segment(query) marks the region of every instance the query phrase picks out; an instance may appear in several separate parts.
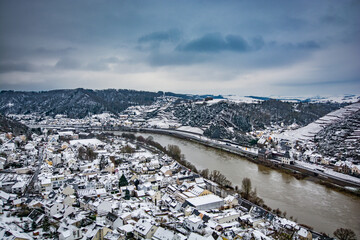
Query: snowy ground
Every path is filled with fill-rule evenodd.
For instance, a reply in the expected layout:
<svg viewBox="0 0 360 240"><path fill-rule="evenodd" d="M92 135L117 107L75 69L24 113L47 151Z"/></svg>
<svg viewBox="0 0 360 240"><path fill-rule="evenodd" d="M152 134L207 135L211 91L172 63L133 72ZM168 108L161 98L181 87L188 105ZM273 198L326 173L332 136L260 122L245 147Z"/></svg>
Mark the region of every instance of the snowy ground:
<svg viewBox="0 0 360 240"><path fill-rule="evenodd" d="M268 98L281 100L284 101L291 102L308 101L314 103L339 102L337 103L354 103L358 101L359 101L360 97L359 95L352 95L330 96L325 96L305 97L283 96L279 96L271 95L273 96L268 96ZM229 100L234 102L251 103L262 101L260 98L258 99L248 96L228 95L223 95L223 97Z"/></svg>
<svg viewBox="0 0 360 240"><path fill-rule="evenodd" d="M77 144L89 146L90 145L96 145L94 146L101 145L105 144L101 141L97 139L80 139L78 140L72 140L70 141L70 145L75 145Z"/></svg>
<svg viewBox="0 0 360 240"><path fill-rule="evenodd" d="M169 120L169 119L162 117L164 118L154 118L147 121L147 123L151 126L155 126L159 128L169 128L170 126L179 125L180 125L179 123L173 120Z"/></svg>
<svg viewBox="0 0 360 240"><path fill-rule="evenodd" d="M182 126L180 127L176 130L185 131L191 132L199 134L203 134L204 131L201 129L196 127L186 126Z"/></svg>
<svg viewBox="0 0 360 240"><path fill-rule="evenodd" d="M261 100L252 98L244 96L230 95L224 95L223 97L233 102L238 103L256 103L258 102L263 100Z"/></svg>
<svg viewBox="0 0 360 240"><path fill-rule="evenodd" d="M304 141L312 139L321 129L327 125L331 124L331 123L340 121L350 114L355 112L356 111L360 110L360 103L357 103L350 105L332 112L319 119L312 123L311 123L304 127L294 130L288 130L282 133L273 135L273 137L280 139L286 139L291 141L302 140Z"/></svg>
<svg viewBox="0 0 360 240"><path fill-rule="evenodd" d="M211 99L213 100L203 101L203 100L195 102L195 104L204 104L204 102L208 105L212 105L222 101L227 101L227 99Z"/></svg>
<svg viewBox="0 0 360 240"><path fill-rule="evenodd" d="M134 155L131 155L135 158L139 158L143 157L148 158L152 157L153 155L150 151L146 150L141 152L136 152L132 154Z"/></svg>

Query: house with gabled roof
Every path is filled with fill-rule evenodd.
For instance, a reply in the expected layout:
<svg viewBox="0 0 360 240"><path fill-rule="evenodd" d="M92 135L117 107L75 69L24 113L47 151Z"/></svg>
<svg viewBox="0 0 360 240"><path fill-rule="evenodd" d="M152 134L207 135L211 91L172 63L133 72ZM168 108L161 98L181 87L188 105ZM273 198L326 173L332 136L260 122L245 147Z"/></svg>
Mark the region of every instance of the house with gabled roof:
<svg viewBox="0 0 360 240"><path fill-rule="evenodd" d="M302 227L298 230L300 231L297 231L297 235L300 240L311 240L312 238L312 233L308 230Z"/></svg>
<svg viewBox="0 0 360 240"><path fill-rule="evenodd" d="M30 212L30 213L27 217L27 219L31 221L37 223L35 224L39 224L44 217L45 215L44 213L37 209L34 209L34 210Z"/></svg>
<svg viewBox="0 0 360 240"><path fill-rule="evenodd" d="M63 209L64 209L64 205L60 202L56 201L45 205L45 212L51 216L52 217L56 215L61 214Z"/></svg>
<svg viewBox="0 0 360 240"><path fill-rule="evenodd" d="M134 238L137 239L151 239L158 227L154 225L153 225L148 221L144 219L140 219L137 223L134 228Z"/></svg>
<svg viewBox="0 0 360 240"><path fill-rule="evenodd" d="M112 211L112 202L106 201L102 201L97 207L97 211L98 215L105 215Z"/></svg>
<svg viewBox="0 0 360 240"><path fill-rule="evenodd" d="M110 212L106 215L105 222L106 224L110 226L113 230L115 230L119 227L123 226L123 220L117 215L111 212Z"/></svg>
<svg viewBox="0 0 360 240"><path fill-rule="evenodd" d="M1 190L0 191L0 199L1 199L6 202L10 199L10 194L7 193Z"/></svg>
<svg viewBox="0 0 360 240"><path fill-rule="evenodd" d="M59 240L72 240L81 239L83 236L81 229L80 229L75 225L70 224L66 225L65 224L61 224L57 231L58 232L60 233L59 238Z"/></svg>

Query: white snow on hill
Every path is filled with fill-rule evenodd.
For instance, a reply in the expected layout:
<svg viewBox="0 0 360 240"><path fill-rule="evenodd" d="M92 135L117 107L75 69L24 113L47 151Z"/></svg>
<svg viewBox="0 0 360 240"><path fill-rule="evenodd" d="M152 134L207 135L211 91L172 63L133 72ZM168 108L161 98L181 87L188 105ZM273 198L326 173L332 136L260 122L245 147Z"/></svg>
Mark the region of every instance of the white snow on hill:
<svg viewBox="0 0 360 240"><path fill-rule="evenodd" d="M340 121L346 117L347 116L359 110L360 110L360 103L355 103L345 107L332 112L319 119L312 123L311 123L304 127L294 130L288 130L282 133L278 134L274 134L273 137L280 139L286 139L291 141L300 140L309 140L313 138L322 128L332 123Z"/></svg>
<svg viewBox="0 0 360 240"><path fill-rule="evenodd" d="M180 124L173 120L170 120L164 117L160 117L162 118L155 118L148 120L148 124L153 127L162 128L169 128L171 126L176 126L180 125Z"/></svg>
<svg viewBox="0 0 360 240"><path fill-rule="evenodd" d="M237 103L255 103L261 101L261 100L256 99L249 97L245 96L229 95L224 95L223 97L229 100L230 101Z"/></svg>
<svg viewBox="0 0 360 240"><path fill-rule="evenodd" d="M196 127L186 126L182 126L180 127L176 130L191 132L199 134L203 134L204 131L201 129Z"/></svg>
<svg viewBox="0 0 360 240"><path fill-rule="evenodd" d="M223 95L224 98L229 100L230 101L240 103L240 102L245 103L255 103L264 100L260 100L263 98L264 99L268 98L275 99L288 102L296 102L305 101L313 103L324 103L328 102L347 103L354 103L359 101L360 99L360 95L352 95L330 96L323 96L307 97L303 97L285 96L273 95L266 97L255 97L249 96L227 95Z"/></svg>

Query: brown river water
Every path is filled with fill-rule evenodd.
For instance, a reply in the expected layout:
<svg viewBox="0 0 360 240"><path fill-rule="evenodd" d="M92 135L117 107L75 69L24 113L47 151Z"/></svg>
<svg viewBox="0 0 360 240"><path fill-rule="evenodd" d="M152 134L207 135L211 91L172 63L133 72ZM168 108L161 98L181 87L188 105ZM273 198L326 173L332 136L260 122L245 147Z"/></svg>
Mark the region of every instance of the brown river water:
<svg viewBox="0 0 360 240"><path fill-rule="evenodd" d="M164 146L169 144L178 145L185 156L186 160L194 164L198 170L207 168L210 170L218 170L228 178L234 185L241 187L242 178L246 177L250 178L252 182L252 186L257 189L257 193L264 201L269 206L274 209L278 208L282 211L287 213L287 218L292 216L301 223L311 226L318 232L324 232L331 235L338 227L351 228L360 239L360 198L352 195L342 193L308 180L298 180L291 175L256 164L244 158L196 143L165 135L137 133L145 137L153 136L154 140Z"/></svg>

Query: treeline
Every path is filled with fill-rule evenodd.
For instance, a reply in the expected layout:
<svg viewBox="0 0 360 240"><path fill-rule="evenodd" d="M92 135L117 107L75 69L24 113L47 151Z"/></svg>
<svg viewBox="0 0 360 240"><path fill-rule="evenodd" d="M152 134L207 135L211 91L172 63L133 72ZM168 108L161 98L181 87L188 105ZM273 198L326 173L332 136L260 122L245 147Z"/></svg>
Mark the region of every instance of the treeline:
<svg viewBox="0 0 360 240"><path fill-rule="evenodd" d="M152 139L154 138L150 136L147 138L142 137L144 136L140 136L136 137L134 134L130 133L122 133L122 137L130 140L131 141L135 141L135 140L141 143L143 143L154 147L158 149L159 150L164 152L167 149L162 146L162 145L157 142L156 142Z"/></svg>
<svg viewBox="0 0 360 240"><path fill-rule="evenodd" d="M218 170L214 170L210 172L209 169L204 169L199 172L203 177L208 179L222 186L227 188L231 188L232 187L232 183L219 171Z"/></svg>
<svg viewBox="0 0 360 240"><path fill-rule="evenodd" d="M129 139L131 141L137 141L156 148L157 149L166 154L178 162L185 167L189 169L193 172L198 173L198 171L194 165L186 160L180 149L177 145L169 145L166 147L163 146L159 143L155 141L154 140L152 136L145 138L142 136L137 136L137 138L134 134L130 133L122 133L122 137Z"/></svg>
<svg viewBox="0 0 360 240"><path fill-rule="evenodd" d="M0 91L0 112L4 114L27 114L36 112L37 113L53 116L57 114L65 114L71 118L82 118L89 114L98 114L106 111L117 114L124 110L130 106L139 105L148 105L153 103L157 97L162 96L162 93L129 90L117 89L95 90L79 88L77 89L57 90L36 92L10 91ZM12 105L8 103L10 98Z"/></svg>

